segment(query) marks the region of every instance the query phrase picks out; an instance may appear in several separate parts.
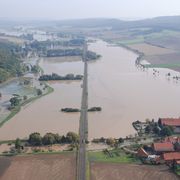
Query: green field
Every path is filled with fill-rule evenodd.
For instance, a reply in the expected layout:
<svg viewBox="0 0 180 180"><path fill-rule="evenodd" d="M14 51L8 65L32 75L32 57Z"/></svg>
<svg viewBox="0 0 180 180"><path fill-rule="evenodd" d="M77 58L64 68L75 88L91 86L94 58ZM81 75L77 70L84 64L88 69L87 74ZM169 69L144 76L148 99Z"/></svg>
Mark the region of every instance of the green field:
<svg viewBox="0 0 180 180"><path fill-rule="evenodd" d="M168 69L172 68L175 68L180 67L180 64L148 64L150 65L145 65L146 68L170 68Z"/></svg>
<svg viewBox="0 0 180 180"><path fill-rule="evenodd" d="M138 161L135 157L129 154L127 154L120 149L116 149L118 150L113 150L109 151L111 155L110 157L109 154L106 153L101 151L102 152L90 152L88 153L89 161L103 162L120 163L133 163Z"/></svg>

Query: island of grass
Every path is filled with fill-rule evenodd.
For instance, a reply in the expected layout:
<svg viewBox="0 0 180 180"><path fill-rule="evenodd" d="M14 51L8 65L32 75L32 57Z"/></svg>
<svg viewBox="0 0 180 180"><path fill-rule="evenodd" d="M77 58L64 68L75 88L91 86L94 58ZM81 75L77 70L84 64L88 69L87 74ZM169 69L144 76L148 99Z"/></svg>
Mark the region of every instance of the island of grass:
<svg viewBox="0 0 180 180"><path fill-rule="evenodd" d="M39 77L39 81L47 81L62 80L72 80L70 81L75 80L82 80L83 78L83 76L81 75L68 74L64 76L61 76L55 73L50 74L52 75L46 75L48 74L42 75Z"/></svg>
<svg viewBox="0 0 180 180"><path fill-rule="evenodd" d="M64 112L68 113L75 112L80 112L80 109L74 108L62 108L61 111ZM91 107L93 108L89 108L88 111L89 112L95 112L102 111L102 108L100 107Z"/></svg>
<svg viewBox="0 0 180 180"><path fill-rule="evenodd" d="M79 48L75 48L77 49L59 49L47 50L47 55L45 56L50 57L55 57L70 56L82 56L83 54L83 50ZM88 61L93 60L99 59L101 57L100 55L95 53L96 52L88 51L87 50L86 57Z"/></svg>

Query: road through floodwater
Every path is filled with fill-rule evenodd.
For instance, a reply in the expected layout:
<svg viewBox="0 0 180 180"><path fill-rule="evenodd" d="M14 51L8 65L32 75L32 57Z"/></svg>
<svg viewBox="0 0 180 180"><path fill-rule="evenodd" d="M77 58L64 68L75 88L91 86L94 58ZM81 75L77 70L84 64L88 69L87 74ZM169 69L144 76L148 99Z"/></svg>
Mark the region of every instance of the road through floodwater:
<svg viewBox="0 0 180 180"><path fill-rule="evenodd" d="M96 106L102 106L102 112L90 113L88 117L89 123L89 138L100 137L124 137L135 132L131 124L134 120L142 120L163 117L179 117L180 113L179 109L180 105L179 97L180 93L180 82L178 83L172 80L167 80L166 73L170 72L170 70L161 69L159 75L154 76L152 70L143 71L138 69L135 65L135 61L137 55L121 47L109 46L106 42L98 41L89 45L89 49L102 55L101 59L97 61L89 63L88 77L89 99L89 107ZM74 131L78 132L79 118L80 114L78 113L67 114L60 111L61 108L70 107L80 108L81 102L81 82L50 82L55 91L51 94L44 97L21 109L23 110L5 124L0 130L0 139L14 139L17 137L26 137L31 133L36 131L43 134L47 132L55 132L63 135L69 131ZM83 74L83 64L80 58L75 58L75 62L71 59L65 58L61 58L45 59L40 62L41 67L43 68L45 73L51 73L53 72L62 75L70 73L79 74ZM177 74L177 73L172 71L171 73Z"/></svg>

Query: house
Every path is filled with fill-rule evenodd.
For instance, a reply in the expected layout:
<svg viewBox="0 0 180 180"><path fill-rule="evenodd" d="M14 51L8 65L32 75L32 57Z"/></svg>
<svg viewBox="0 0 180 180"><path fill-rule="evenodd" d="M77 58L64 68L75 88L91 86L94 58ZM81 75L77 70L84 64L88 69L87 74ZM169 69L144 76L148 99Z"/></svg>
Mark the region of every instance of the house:
<svg viewBox="0 0 180 180"><path fill-rule="evenodd" d="M180 158L180 152L172 152L168 153L163 153L162 158L163 156L164 161L168 164L173 164L175 160L176 161L179 162Z"/></svg>
<svg viewBox="0 0 180 180"><path fill-rule="evenodd" d="M164 126L169 126L173 128L175 134L176 133L180 133L180 118L161 118L158 120L158 124L163 127Z"/></svg>
<svg viewBox="0 0 180 180"><path fill-rule="evenodd" d="M168 142L157 142L159 143L154 143L152 144L152 148L154 152L154 153L158 155L163 153L166 152L174 152L174 145L172 143Z"/></svg>
<svg viewBox="0 0 180 180"><path fill-rule="evenodd" d="M143 158L147 158L149 154L142 148L139 148L137 154L138 157Z"/></svg>

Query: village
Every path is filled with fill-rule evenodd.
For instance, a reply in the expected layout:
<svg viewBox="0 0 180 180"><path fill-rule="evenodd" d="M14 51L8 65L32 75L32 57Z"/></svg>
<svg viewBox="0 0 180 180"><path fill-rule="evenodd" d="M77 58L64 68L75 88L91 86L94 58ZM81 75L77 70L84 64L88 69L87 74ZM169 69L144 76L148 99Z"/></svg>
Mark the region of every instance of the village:
<svg viewBox="0 0 180 180"><path fill-rule="evenodd" d="M179 137L180 129L180 118L174 119L176 118L159 118L158 122L153 121L155 120L144 122L137 121L133 123L134 128L135 128L140 136L144 134L149 133L151 137L154 137L153 142L147 145L142 143L142 147L138 148L137 152L137 156L141 159L143 163L148 164L152 164L156 165L161 164L165 164L178 175L180 175L180 135Z"/></svg>
<svg viewBox="0 0 180 180"><path fill-rule="evenodd" d="M164 171L174 173L178 176L180 176L180 118L159 118L158 121L152 120L146 120L145 122L137 121L131 123L137 132L137 134L118 139L114 138L103 138L103 137L95 139L87 143L89 160L91 162L95 161L123 163L142 165L151 167L153 166L158 168L165 167ZM57 134L47 133L44 137L40 137L41 134L33 133L29 136L29 140L23 139L16 139L16 141L10 142L12 141L0 142L0 152L1 156L7 156L11 155L15 156L21 154L42 154L46 153L51 154L65 152L77 152L78 136L75 134L71 133L66 136L61 136L65 139L60 138ZM69 137L71 134L76 137L76 141L69 141ZM56 140L58 136L59 141L51 142L53 135ZM42 138L42 144L38 140ZM33 141L31 140L33 136Z"/></svg>

